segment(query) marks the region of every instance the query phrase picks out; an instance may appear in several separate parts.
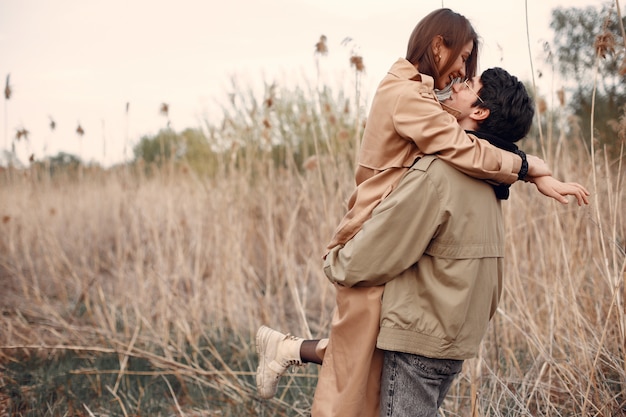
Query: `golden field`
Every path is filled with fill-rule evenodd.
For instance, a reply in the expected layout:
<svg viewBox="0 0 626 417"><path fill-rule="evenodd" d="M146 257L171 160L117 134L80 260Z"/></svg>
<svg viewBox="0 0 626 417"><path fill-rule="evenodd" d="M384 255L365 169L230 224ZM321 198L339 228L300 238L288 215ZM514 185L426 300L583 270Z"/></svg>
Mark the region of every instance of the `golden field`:
<svg viewBox="0 0 626 417"><path fill-rule="evenodd" d="M1 281L0 358L3 387L13 387L12 394L0 394L6 408L20 403L25 411L32 402L50 409L45 415L66 415L60 410L72 410L78 415L148 415L141 385L161 384L162 396L150 391L151 400L166 404L174 415L305 415L311 400L317 370L313 364L283 378L277 399L267 402L256 399L252 376L256 367L253 340L258 325L265 324L306 337L326 336L334 302L332 289L320 267L325 244L344 211L352 185L352 151L343 134L337 136L342 153L312 156L304 169L287 160L278 168L270 154L260 151L235 162L228 156L214 177L201 177L183 163L165 164L148 176L138 167L107 170L86 169L81 176L48 176L35 170L5 171L0 192L0 277ZM563 137L543 142L554 156L545 155L558 179L583 183L592 193L589 206L561 205L539 194L531 183L514 184L510 200L504 203L507 240L506 285L501 304L479 358L468 362L445 404L445 415L524 415L623 415L626 404L626 333L624 240L626 233L623 157L612 160L601 152L591 152L582 140ZM45 386L51 379L18 381L25 369L40 369L56 362L69 364L63 375L66 386ZM143 363L142 372L131 369L131 363Z"/></svg>
<svg viewBox="0 0 626 417"><path fill-rule="evenodd" d="M220 125L210 127L206 140L211 147L211 159L165 157L151 165L138 161L106 170L94 167L52 172L41 164L22 169L3 169L0 177L0 416L305 416L310 408L317 375L316 365L308 365L282 377L277 397L266 402L256 398L254 336L261 323L308 338L326 337L334 304L333 289L322 272L322 257L326 244L344 213L353 185L354 158L365 118L344 95L277 91L269 85L264 100L242 98ZM504 205L507 245L505 286L501 302L479 357L466 362L442 409L443 416L626 416L626 196L624 192L624 121L615 132L617 147L608 151L565 122L563 108L540 111L541 122L520 148L546 159L558 179L583 183L591 192L589 206L562 205L541 195L530 182L514 184L510 198Z"/></svg>

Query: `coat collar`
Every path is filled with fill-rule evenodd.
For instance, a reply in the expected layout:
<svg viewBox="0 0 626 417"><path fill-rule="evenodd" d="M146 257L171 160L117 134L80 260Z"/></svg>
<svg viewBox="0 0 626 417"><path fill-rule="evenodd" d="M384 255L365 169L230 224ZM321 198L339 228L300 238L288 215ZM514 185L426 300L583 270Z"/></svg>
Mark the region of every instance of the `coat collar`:
<svg viewBox="0 0 626 417"><path fill-rule="evenodd" d="M404 79L422 82L424 85L430 89L434 89L434 80L431 76L424 74L418 72L414 65L407 60L403 58L399 58L392 66L388 73L393 75L399 78Z"/></svg>

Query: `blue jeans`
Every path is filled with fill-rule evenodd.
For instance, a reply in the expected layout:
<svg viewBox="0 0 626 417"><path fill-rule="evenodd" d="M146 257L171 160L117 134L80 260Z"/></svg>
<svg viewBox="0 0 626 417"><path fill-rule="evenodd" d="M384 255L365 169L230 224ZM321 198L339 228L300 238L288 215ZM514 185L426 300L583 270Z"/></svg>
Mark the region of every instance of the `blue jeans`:
<svg viewBox="0 0 626 417"><path fill-rule="evenodd" d="M412 354L390 351L385 351L381 385L380 417L435 417L455 377L461 372L463 360L434 359Z"/></svg>

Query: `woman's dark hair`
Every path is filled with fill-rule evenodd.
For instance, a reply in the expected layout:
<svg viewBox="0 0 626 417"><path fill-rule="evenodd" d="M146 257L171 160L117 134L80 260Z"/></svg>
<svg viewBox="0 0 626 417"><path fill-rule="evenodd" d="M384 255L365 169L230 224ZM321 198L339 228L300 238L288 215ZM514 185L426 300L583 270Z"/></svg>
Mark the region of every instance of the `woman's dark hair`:
<svg viewBox="0 0 626 417"><path fill-rule="evenodd" d="M472 52L466 61L466 78L472 78L476 75L479 44L478 36L471 24L465 17L447 8L443 8L434 11L427 15L417 24L412 33L408 43L406 59L418 68L421 73L432 76L436 86L440 76L440 71L438 71L431 43L436 36L441 36L445 46L451 50L450 57L442 69L441 73L445 73L453 64L455 59L460 55L464 46L469 42L473 42Z"/></svg>
<svg viewBox="0 0 626 417"><path fill-rule="evenodd" d="M510 142L515 142L526 136L531 128L534 115L534 104L523 83L503 69L498 67L485 70L480 77L482 85L478 93L483 102L477 101L473 104L479 107L490 109L489 117L479 123L478 131L494 134Z"/></svg>

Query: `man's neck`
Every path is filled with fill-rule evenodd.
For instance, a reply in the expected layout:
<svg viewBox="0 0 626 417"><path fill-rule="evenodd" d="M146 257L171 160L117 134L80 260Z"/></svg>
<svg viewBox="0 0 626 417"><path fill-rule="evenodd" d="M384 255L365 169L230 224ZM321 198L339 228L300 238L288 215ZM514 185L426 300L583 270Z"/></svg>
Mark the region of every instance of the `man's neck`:
<svg viewBox="0 0 626 417"><path fill-rule="evenodd" d="M467 130L476 131L478 130L478 123L475 121L469 118L465 118L462 120L458 120L460 127L467 131Z"/></svg>

